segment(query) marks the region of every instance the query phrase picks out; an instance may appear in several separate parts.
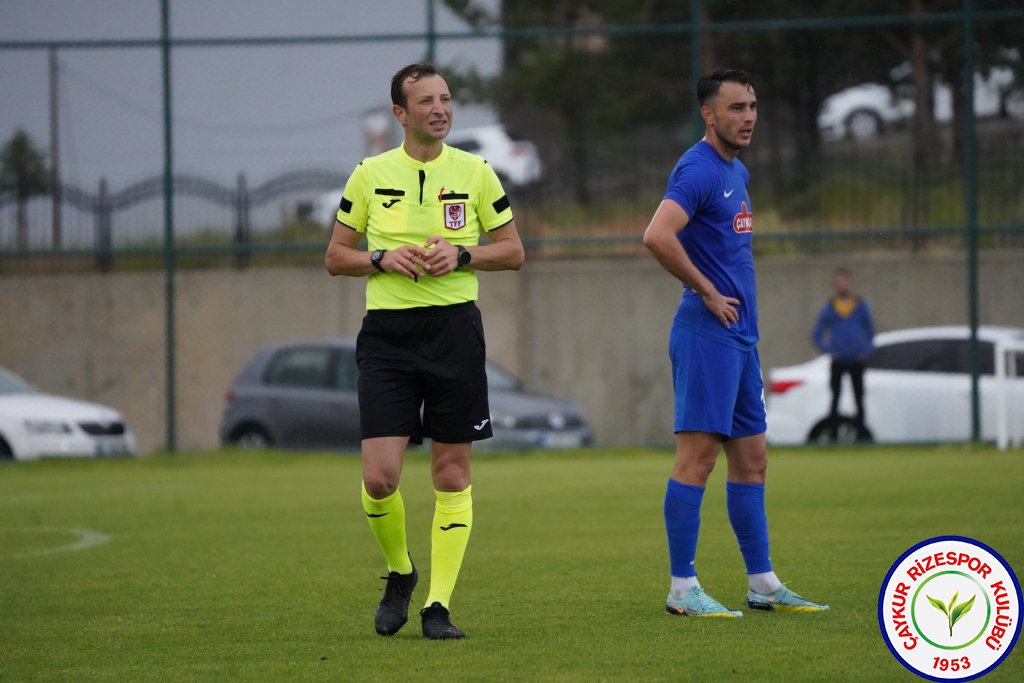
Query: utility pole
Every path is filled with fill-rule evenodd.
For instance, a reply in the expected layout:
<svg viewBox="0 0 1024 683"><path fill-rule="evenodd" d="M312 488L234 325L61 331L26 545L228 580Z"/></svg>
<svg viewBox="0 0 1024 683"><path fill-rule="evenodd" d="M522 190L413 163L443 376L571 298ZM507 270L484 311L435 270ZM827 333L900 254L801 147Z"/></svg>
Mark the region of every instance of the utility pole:
<svg viewBox="0 0 1024 683"><path fill-rule="evenodd" d="M49 100L50 146L50 188L52 204L52 247L53 251L60 251L62 244L62 199L60 165L59 108L59 67L56 47L52 45L49 49Z"/></svg>

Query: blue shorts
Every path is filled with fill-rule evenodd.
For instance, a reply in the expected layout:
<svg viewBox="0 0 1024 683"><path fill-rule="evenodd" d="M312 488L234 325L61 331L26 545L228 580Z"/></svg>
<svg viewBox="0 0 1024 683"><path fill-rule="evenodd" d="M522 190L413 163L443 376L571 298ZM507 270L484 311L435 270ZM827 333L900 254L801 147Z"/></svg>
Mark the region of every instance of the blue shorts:
<svg viewBox="0 0 1024 683"><path fill-rule="evenodd" d="M738 438L766 433L766 413L764 401L764 387L757 348L742 349L712 341L674 324L670 333L669 348L672 363L675 404L674 432L692 431L721 434L726 438Z"/></svg>

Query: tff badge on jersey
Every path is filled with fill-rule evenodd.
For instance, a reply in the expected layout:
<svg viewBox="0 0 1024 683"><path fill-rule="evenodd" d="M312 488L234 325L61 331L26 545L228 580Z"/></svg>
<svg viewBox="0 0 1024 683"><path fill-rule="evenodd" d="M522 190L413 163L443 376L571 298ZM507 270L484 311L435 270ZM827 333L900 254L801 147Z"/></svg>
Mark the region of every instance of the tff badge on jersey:
<svg viewBox="0 0 1024 683"><path fill-rule="evenodd" d="M995 550L978 541L960 536L944 536L930 539L913 546L892 565L882 585L878 600L878 620L882 635L891 652L904 667L923 678L934 681L966 681L982 676L1000 664L1011 651L1020 633L1021 590L1019 582L1007 563Z"/></svg>
<svg viewBox="0 0 1024 683"><path fill-rule="evenodd" d="M445 226L450 229L457 230L466 226L466 211L465 202L443 204Z"/></svg>

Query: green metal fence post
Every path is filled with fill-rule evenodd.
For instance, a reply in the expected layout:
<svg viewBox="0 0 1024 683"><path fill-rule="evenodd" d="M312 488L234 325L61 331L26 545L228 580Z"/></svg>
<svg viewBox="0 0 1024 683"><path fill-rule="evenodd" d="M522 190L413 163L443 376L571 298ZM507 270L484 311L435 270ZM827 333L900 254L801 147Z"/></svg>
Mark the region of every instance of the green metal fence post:
<svg viewBox="0 0 1024 683"><path fill-rule="evenodd" d="M965 218L968 265L968 309L970 330L969 357L971 380L971 410L972 440L979 441L981 436L980 420L979 372L980 368L977 330L979 321L978 306L978 174L976 117L974 103L974 78L977 62L975 38L976 18L973 0L964 0L965 13L964 42L965 62L963 72L963 80L965 107L964 158Z"/></svg>
<svg viewBox="0 0 1024 683"><path fill-rule="evenodd" d="M163 104L164 154L164 239L166 355L166 447L167 452L176 452L175 366L175 259L173 195L173 163L171 55L169 0L161 0L161 40Z"/></svg>

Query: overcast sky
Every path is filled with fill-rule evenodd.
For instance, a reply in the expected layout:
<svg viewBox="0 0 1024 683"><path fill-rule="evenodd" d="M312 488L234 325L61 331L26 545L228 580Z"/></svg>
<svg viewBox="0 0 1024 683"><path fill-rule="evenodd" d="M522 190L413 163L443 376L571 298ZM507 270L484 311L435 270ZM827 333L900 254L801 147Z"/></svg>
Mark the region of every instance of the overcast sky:
<svg viewBox="0 0 1024 683"><path fill-rule="evenodd" d="M243 171L253 186L283 172L307 168L326 168L347 172L364 154L360 124L363 113L372 108L389 106L390 77L400 66L425 58L428 46L421 40L302 46L270 46L227 48L185 47L174 49L172 65L175 169L229 184ZM163 170L161 55L157 48L107 49L66 48L59 51L60 77L59 107L61 167L63 181L92 189L105 177L114 191ZM417 33L427 31L427 0L171 0L171 36L184 38ZM160 34L160 0L0 0L0 41L158 38ZM6 142L17 129L25 129L43 150L50 149L47 50L5 49L0 50L0 141ZM473 65L486 75L499 68L499 41L448 40L437 43L437 62ZM491 121L490 112L456 106L454 126L465 127ZM437 30L462 31L466 28L436 0Z"/></svg>

